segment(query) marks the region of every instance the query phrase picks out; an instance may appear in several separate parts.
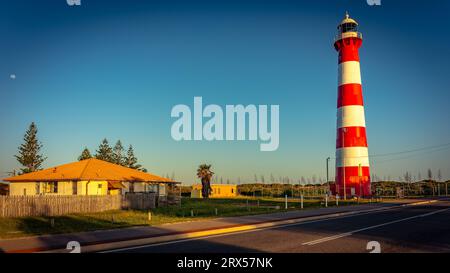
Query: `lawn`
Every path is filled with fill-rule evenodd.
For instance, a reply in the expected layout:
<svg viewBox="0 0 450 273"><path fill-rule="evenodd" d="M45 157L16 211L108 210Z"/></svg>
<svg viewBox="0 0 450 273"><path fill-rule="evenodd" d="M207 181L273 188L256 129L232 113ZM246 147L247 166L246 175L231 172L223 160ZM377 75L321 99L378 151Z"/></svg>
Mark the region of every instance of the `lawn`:
<svg viewBox="0 0 450 273"><path fill-rule="evenodd" d="M155 225L176 222L198 220L217 217L226 217L276 212L285 210L285 202L283 198L275 199L261 198L209 199L210 200L199 199L183 198L181 205L177 206L163 207L152 210L151 215L151 221L148 220L148 211L126 210L118 210L94 213L74 214L65 216L51 217L31 217L9 218L0 218L0 238L11 238L47 234L66 233L136 226ZM323 200L316 200L304 200L304 209L323 207ZM295 210L300 209L300 200L296 199L288 200L288 210ZM344 202L340 200L339 205L348 205L357 204L356 200L349 200ZM334 206L336 202L329 202L328 206Z"/></svg>

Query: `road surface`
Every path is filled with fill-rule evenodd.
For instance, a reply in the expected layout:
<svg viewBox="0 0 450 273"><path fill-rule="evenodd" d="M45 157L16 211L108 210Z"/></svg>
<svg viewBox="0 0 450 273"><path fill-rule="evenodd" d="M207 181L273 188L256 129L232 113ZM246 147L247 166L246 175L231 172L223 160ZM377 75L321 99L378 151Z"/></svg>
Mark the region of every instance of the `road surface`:
<svg viewBox="0 0 450 273"><path fill-rule="evenodd" d="M168 253L258 253L262 252L293 253L315 253L342 252L346 253L363 252L368 252L367 247L368 242L375 241L379 243L381 252L450 252L450 201L441 201L432 204L403 207L392 210L313 221L293 224L272 228L191 239L115 250L111 252Z"/></svg>

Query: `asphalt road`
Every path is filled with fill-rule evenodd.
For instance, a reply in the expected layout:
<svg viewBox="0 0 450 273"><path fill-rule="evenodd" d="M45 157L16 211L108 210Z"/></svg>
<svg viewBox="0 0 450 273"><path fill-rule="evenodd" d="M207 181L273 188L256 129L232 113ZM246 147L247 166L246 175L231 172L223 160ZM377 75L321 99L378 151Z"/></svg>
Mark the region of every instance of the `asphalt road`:
<svg viewBox="0 0 450 273"><path fill-rule="evenodd" d="M387 211L300 223L267 229L257 230L164 243L118 250L114 252L167 253L256 253L261 252L294 253L315 253L342 252L346 253L363 252L368 252L367 247L368 242L375 241L379 244L381 252L450 252L450 201L442 201L433 204L404 207Z"/></svg>

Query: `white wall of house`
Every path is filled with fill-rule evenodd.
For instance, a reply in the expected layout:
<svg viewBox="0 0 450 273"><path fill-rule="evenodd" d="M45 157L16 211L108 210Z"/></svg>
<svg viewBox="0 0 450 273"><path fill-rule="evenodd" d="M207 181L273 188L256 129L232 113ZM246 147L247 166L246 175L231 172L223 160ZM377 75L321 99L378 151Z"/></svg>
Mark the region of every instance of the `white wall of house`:
<svg viewBox="0 0 450 273"><path fill-rule="evenodd" d="M57 182L56 192L50 191L49 182L16 182L10 183L10 195L87 195L108 195L108 181L59 181ZM129 188L134 187L133 192L154 192L159 193L159 196L166 196L167 194L166 184L159 184L143 182L123 182L122 184L126 187L122 190L122 194L132 191Z"/></svg>
<svg viewBox="0 0 450 273"><path fill-rule="evenodd" d="M159 184L144 182L125 182L123 183L125 187L123 190L123 193L131 192L130 188L134 188L132 192L154 192L158 193L158 188L159 190L159 195L161 196L165 196L167 191L166 190L166 184ZM132 187L131 183L132 184L134 185Z"/></svg>
<svg viewBox="0 0 450 273"><path fill-rule="evenodd" d="M10 183L10 191L9 195L108 195L108 181L59 181L57 182L16 182ZM51 183L57 183L56 188L50 187ZM49 190L51 189L55 189L55 191Z"/></svg>

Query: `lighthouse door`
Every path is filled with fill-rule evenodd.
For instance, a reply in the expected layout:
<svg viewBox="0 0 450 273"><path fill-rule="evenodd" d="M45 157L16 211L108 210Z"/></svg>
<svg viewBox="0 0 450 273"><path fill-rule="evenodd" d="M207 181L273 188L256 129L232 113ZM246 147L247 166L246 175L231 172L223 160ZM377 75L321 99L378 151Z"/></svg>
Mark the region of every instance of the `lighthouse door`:
<svg viewBox="0 0 450 273"><path fill-rule="evenodd" d="M351 196L355 196L355 188L353 187L351 187Z"/></svg>

